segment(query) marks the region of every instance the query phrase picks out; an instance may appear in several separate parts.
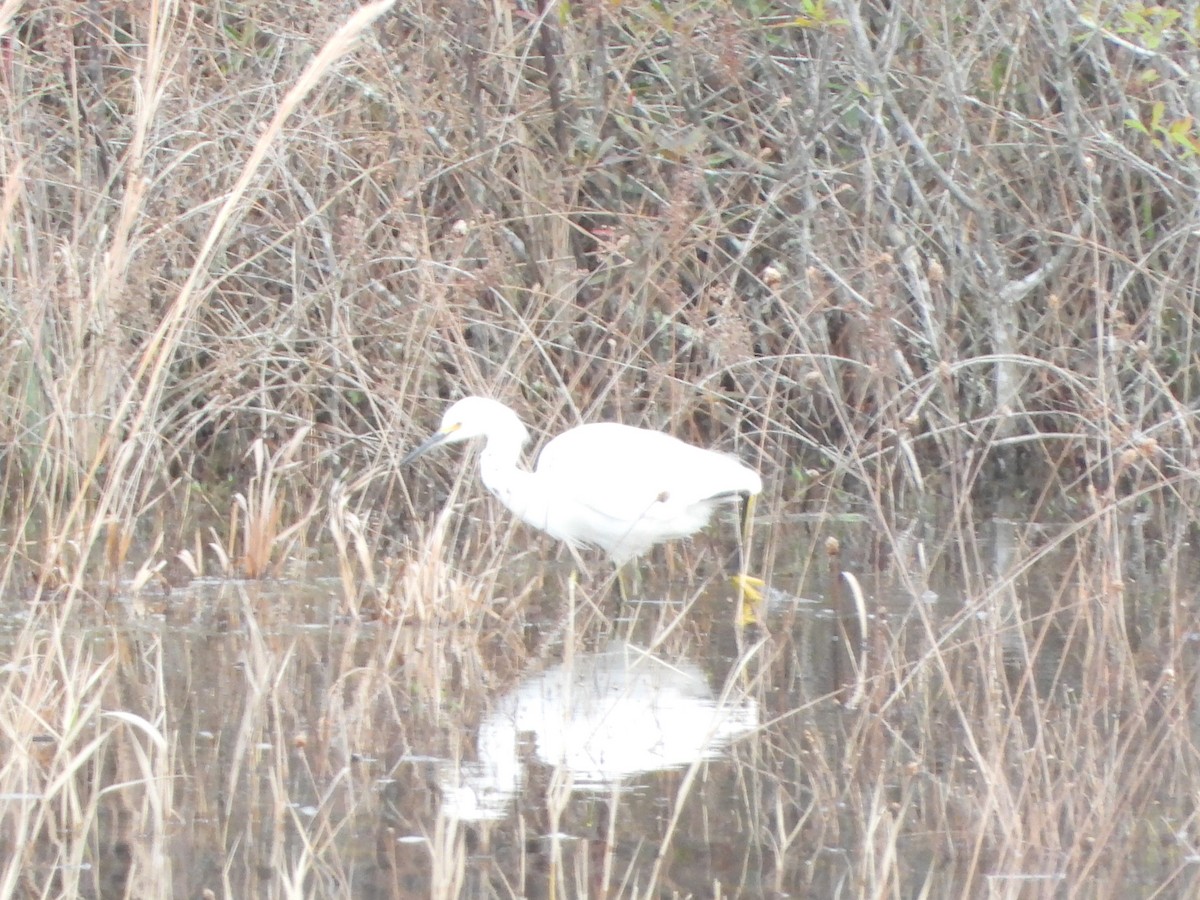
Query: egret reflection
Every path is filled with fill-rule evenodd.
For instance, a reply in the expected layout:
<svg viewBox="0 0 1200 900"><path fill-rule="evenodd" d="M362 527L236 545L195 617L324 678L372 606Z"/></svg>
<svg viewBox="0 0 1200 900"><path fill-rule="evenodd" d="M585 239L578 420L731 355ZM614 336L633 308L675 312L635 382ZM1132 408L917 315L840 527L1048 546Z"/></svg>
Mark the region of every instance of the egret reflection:
<svg viewBox="0 0 1200 900"><path fill-rule="evenodd" d="M527 759L568 771L575 789L599 789L643 773L682 767L718 756L732 741L758 727L758 706L752 698L727 699L719 703L700 668L689 661L669 662L637 646L621 642L595 654L575 654L572 659L525 680L515 690L501 697L480 724L477 741L478 760L447 767L441 780L444 816L461 820L499 819L506 816L510 801L523 787Z"/></svg>

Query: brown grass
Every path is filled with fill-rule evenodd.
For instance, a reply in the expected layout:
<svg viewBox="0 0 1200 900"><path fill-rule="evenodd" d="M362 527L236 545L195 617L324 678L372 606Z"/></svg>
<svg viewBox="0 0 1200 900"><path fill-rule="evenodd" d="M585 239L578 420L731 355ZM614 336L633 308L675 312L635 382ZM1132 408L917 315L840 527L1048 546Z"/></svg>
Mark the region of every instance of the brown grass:
<svg viewBox="0 0 1200 900"><path fill-rule="evenodd" d="M620 4L366 5L0 2L0 334L3 647L0 687L0 894L7 896L420 896L609 895L1192 896L1200 767L1195 738L1198 322L1195 214L1200 143L1191 91L1200 27L1171 8L1131 4ZM613 617L600 564L580 579L551 543L514 526L452 452L401 474L398 454L432 426L447 401L469 391L499 396L546 436L581 421L616 418L738 453L766 476L756 566L782 595L761 644L738 645L707 541L660 550L647 562L644 593L673 600ZM620 638L648 645L665 660L703 660L716 689L760 702L764 726L723 764L649 776L645 795L572 793L548 776L503 825L466 825L439 818L436 763L477 759L471 736L495 701L529 673Z"/></svg>

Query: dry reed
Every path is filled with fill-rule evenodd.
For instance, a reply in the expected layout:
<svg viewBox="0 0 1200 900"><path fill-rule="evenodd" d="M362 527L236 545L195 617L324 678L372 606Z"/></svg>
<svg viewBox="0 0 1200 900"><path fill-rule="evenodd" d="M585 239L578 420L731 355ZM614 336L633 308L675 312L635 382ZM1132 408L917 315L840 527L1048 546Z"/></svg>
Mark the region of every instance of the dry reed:
<svg viewBox="0 0 1200 900"><path fill-rule="evenodd" d="M1200 64L1200 27L1190 13L1144 4L740 4L330 5L6 2L0 4L0 373L8 414L0 425L5 666L0 669L0 896L478 896L555 895L1191 896L1197 891L1196 600L1198 323L1194 207L1200 173L1191 72ZM760 643L738 646L706 541L660 550L647 562L645 593L669 600L614 617L599 578L576 578L551 543L514 526L450 454L402 480L397 455L465 391L504 398L548 435L580 421L615 418L739 453L767 476L758 563L782 598ZM548 777L501 826L439 817L436 761L476 759L469 735L524 673L620 639L644 644L667 660L704 659L719 694L754 697L764 721L724 762L647 776L646 794L588 794Z"/></svg>

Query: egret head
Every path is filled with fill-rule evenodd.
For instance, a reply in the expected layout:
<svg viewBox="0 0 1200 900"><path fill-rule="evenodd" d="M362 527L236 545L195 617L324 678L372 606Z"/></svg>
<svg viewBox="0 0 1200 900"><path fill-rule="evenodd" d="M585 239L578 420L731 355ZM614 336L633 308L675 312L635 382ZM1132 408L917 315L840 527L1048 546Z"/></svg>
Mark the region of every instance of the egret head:
<svg viewBox="0 0 1200 900"><path fill-rule="evenodd" d="M485 397L469 396L454 403L444 414L439 429L420 445L402 459L401 465L407 464L439 445L456 443L478 437L501 441L515 445L516 451L529 439L528 431L515 413L502 403Z"/></svg>

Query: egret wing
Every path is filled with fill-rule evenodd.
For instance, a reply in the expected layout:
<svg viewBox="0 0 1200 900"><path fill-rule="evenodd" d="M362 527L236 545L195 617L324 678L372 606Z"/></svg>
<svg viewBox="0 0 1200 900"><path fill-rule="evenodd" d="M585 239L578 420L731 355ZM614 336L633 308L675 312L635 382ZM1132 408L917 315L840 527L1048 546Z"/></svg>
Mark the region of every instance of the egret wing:
<svg viewBox="0 0 1200 900"><path fill-rule="evenodd" d="M761 492L759 475L731 456L695 447L663 433L612 423L594 423L571 429L548 443L538 459L537 472L555 490L596 513L619 522L630 522L645 518L672 519L680 510L729 494Z"/></svg>

